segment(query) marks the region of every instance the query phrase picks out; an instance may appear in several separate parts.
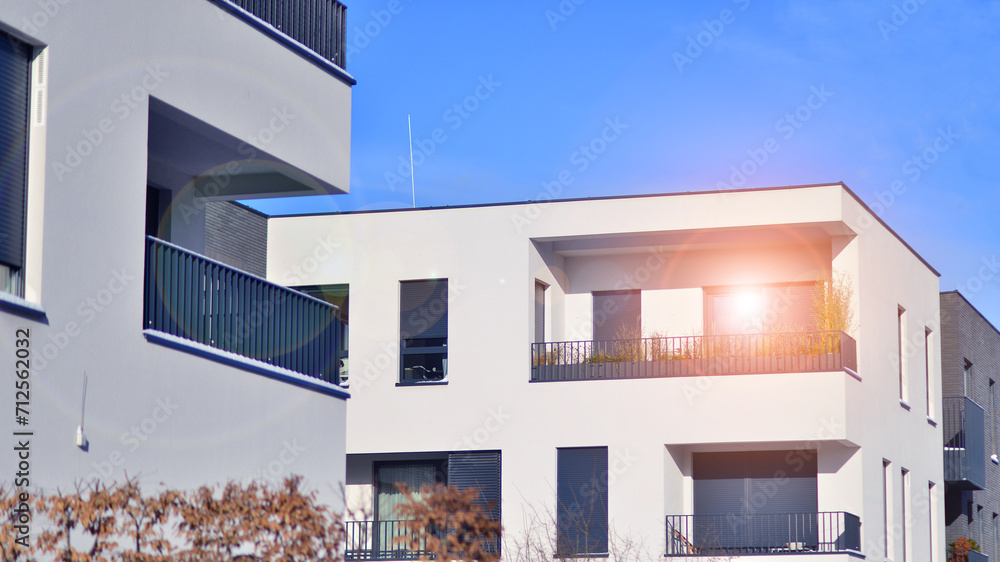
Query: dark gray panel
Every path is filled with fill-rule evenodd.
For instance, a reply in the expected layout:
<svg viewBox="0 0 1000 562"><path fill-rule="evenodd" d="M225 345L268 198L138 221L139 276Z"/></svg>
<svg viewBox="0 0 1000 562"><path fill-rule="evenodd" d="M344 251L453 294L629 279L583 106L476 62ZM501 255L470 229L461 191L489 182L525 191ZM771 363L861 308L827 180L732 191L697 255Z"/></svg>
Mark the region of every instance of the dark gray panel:
<svg viewBox="0 0 1000 562"><path fill-rule="evenodd" d="M400 295L400 339L423 338L447 338L448 332L448 279L433 280L409 281L401 282Z"/></svg>
<svg viewBox="0 0 1000 562"><path fill-rule="evenodd" d="M765 330L775 332L793 332L799 330L816 330L816 324L814 311L817 292L815 284L804 284L775 287L768 287L765 291L764 313Z"/></svg>
<svg viewBox="0 0 1000 562"><path fill-rule="evenodd" d="M455 452L449 455L448 470L448 484L461 489L474 488L480 493L476 502L489 512L493 520L500 520L501 480L501 453L498 451Z"/></svg>
<svg viewBox="0 0 1000 562"><path fill-rule="evenodd" d="M594 341L611 341L616 339L620 333L637 333L641 327L641 293L637 290L626 290L624 291L597 291L593 292L594 316Z"/></svg>
<svg viewBox="0 0 1000 562"><path fill-rule="evenodd" d="M557 549L560 555L608 553L608 459L606 447L557 449Z"/></svg>
<svg viewBox="0 0 1000 562"><path fill-rule="evenodd" d="M23 268L25 212L26 198L28 124L31 46L0 32L0 262L15 269Z"/></svg>

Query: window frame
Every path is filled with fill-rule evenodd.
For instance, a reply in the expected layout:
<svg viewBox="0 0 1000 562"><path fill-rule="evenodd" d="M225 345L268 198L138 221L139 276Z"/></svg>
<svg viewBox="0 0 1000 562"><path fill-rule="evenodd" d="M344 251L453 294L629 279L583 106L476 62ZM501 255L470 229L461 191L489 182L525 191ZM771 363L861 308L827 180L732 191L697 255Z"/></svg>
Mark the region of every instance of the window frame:
<svg viewBox="0 0 1000 562"><path fill-rule="evenodd" d="M450 315L449 278L429 278L423 279L400 280L398 294L400 331L399 336L399 370L396 386L419 386L448 384L448 347ZM405 314L409 316L420 313L426 303L444 302L444 313L434 321L433 327L444 318L444 337L435 334L429 337L407 337L403 327ZM407 360L416 356L440 356L442 372L441 378L406 378ZM419 283L436 283L431 289L433 296L425 303L413 308L404 310L405 286ZM443 340L438 344L427 345L428 340ZM414 334L414 336L424 335L426 329ZM431 372L424 366L425 372ZM443 284L443 290L439 287ZM408 369L413 370L412 366Z"/></svg>
<svg viewBox="0 0 1000 562"><path fill-rule="evenodd" d="M12 259L20 263L0 262L0 292L8 299L25 299L27 290L29 219L29 205L31 197L31 165L32 145L35 140L33 130L36 125L41 124L41 107L36 106L36 95L39 99L38 104L43 103L44 90L40 95L36 94L37 87L45 82L44 62L35 63L43 55L43 50L4 30L0 30L0 41L10 46L13 64L21 61L13 61L13 57L24 56L24 107L23 122L19 118L11 119L12 124L11 137L23 136L20 149L24 152L19 172L21 186L9 185L10 191L0 195L0 199L11 203L15 201L20 209L20 216L16 218L19 225L17 256ZM35 123L32 117L35 112L39 112L39 123ZM7 120L6 116L0 121Z"/></svg>
<svg viewBox="0 0 1000 562"><path fill-rule="evenodd" d="M607 446L593 447L561 447L556 449L556 542L554 555L558 558L589 557L607 557L609 553L609 499L608 476L609 450ZM587 528L584 537L589 544L585 545L586 552L579 552L577 548L566 550L568 543L574 539L578 548L580 536L567 537L563 532L573 520L567 518L571 509L563 499L570 495L575 497L577 486L573 486L569 491L563 487L568 483L581 484L582 495L595 495L588 486L592 484L601 503L597 508L603 508L603 521L600 520L601 513L597 513L598 519L594 520L594 503L591 504L591 514L580 517ZM582 454L585 450L595 453L593 457L595 473L590 482L583 478L578 482L572 473L564 472L573 470L579 463L572 463L571 453ZM603 522L603 529L596 529ZM596 541L591 539L596 536Z"/></svg>

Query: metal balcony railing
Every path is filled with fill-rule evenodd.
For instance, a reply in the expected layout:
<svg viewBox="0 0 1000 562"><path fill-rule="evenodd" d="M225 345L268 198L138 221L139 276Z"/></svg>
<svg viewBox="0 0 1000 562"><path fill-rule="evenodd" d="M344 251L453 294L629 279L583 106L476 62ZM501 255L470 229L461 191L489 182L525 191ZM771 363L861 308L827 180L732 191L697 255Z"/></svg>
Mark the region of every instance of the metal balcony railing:
<svg viewBox="0 0 1000 562"><path fill-rule="evenodd" d="M949 548L947 554L947 562L988 562L989 559L987 555L971 549L957 548Z"/></svg>
<svg viewBox="0 0 1000 562"><path fill-rule="evenodd" d="M945 397L943 401L944 476L946 483L965 489L978 490L986 489L985 417L983 408L967 397Z"/></svg>
<svg viewBox="0 0 1000 562"><path fill-rule="evenodd" d="M426 548L426 538L418 538L408 525L409 522L401 520L385 520L381 521L345 521L345 561L399 560L415 560L425 556L433 556ZM498 538L495 542L486 542L482 545L485 551L499 553L500 546ZM417 540L419 547L415 549L410 548L411 540ZM443 540L446 533L439 531L434 535Z"/></svg>
<svg viewBox="0 0 1000 562"><path fill-rule="evenodd" d="M800 554L860 552L860 519L855 515L845 512L817 512L811 513L692 515L669 515L666 519L666 532L667 556L731 556L757 554Z"/></svg>
<svg viewBox="0 0 1000 562"><path fill-rule="evenodd" d="M345 549L345 561L391 560L416 560L427 553L424 549L413 550L409 548L409 539L413 533L407 528L406 521L392 520L383 521L345 521L346 538Z"/></svg>
<svg viewBox="0 0 1000 562"><path fill-rule="evenodd" d="M338 307L223 264L149 235L146 243L144 328L167 334L336 384L338 377L341 326Z"/></svg>
<svg viewBox="0 0 1000 562"><path fill-rule="evenodd" d="M346 6L337 0L227 0L231 3L252 14L341 68L346 68Z"/></svg>
<svg viewBox="0 0 1000 562"><path fill-rule="evenodd" d="M532 361L531 382L714 375L757 374L787 372L857 371L856 341L841 331L804 332L671 337L604 341L579 341L538 343L532 344Z"/></svg>

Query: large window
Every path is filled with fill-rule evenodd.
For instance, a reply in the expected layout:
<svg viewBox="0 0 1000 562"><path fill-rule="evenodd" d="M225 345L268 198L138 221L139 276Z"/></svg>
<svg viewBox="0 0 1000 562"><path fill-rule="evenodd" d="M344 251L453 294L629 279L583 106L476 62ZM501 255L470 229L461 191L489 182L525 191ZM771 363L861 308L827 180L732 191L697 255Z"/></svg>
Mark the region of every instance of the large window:
<svg viewBox="0 0 1000 562"><path fill-rule="evenodd" d="M569 557L581 555L598 555L608 553L608 454L606 447L585 448L557 448L557 557Z"/></svg>
<svg viewBox="0 0 1000 562"><path fill-rule="evenodd" d="M621 290L617 291L593 291L593 341L611 341L619 339L629 339L641 337L641 293L637 290Z"/></svg>
<svg viewBox="0 0 1000 562"><path fill-rule="evenodd" d="M796 283L792 284L743 287L705 287L705 334L724 335L753 334L765 332L787 332L816 330L816 323L814 317L815 283Z"/></svg>
<svg viewBox="0 0 1000 562"><path fill-rule="evenodd" d="M442 484L462 489L473 488L478 491L476 503L482 507L492 520L499 521L501 516L501 451L467 451L442 454L436 458L417 460L406 460L379 462L374 463L375 480L373 537L375 549L382 552L381 559L393 559L389 552L405 550L405 546L398 543L395 539L406 534L406 526L402 523L405 519L398 509L407 501L398 485L404 483L418 500L422 497L421 487ZM499 553L501 546L498 542L486 545L486 549ZM404 559L413 559L410 555Z"/></svg>
<svg viewBox="0 0 1000 562"><path fill-rule="evenodd" d="M325 301L338 307L340 312L339 317L342 328L342 335L338 352L336 358L339 362L338 368L339 382L342 386L347 386L349 382L349 374L348 370L349 362L349 284L331 284L329 285L316 285L292 287L297 290L318 299Z"/></svg>
<svg viewBox="0 0 1000 562"><path fill-rule="evenodd" d="M445 380L447 374L448 310L448 279L402 281L400 289L400 384L415 384Z"/></svg>
<svg viewBox="0 0 1000 562"><path fill-rule="evenodd" d="M770 451L696 453L693 457L694 536L698 547L737 549L746 552L760 551L769 542L781 544L799 540L811 548L818 546L819 534L817 482L817 450L780 450Z"/></svg>
<svg viewBox="0 0 1000 562"><path fill-rule="evenodd" d="M24 296L24 267L27 179L27 160L29 105L31 47L0 31L0 292L10 293L20 297Z"/></svg>

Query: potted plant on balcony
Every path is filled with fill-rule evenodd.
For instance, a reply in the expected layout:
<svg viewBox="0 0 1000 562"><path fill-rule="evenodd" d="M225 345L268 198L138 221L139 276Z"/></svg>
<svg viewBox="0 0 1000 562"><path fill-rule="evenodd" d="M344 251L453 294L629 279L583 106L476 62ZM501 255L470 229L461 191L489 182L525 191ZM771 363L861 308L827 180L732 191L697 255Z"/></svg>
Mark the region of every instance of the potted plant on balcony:
<svg viewBox="0 0 1000 562"><path fill-rule="evenodd" d="M979 546L975 540L962 536L949 544L949 551L948 562L968 562L969 558L969 552L972 551L980 552Z"/></svg>

